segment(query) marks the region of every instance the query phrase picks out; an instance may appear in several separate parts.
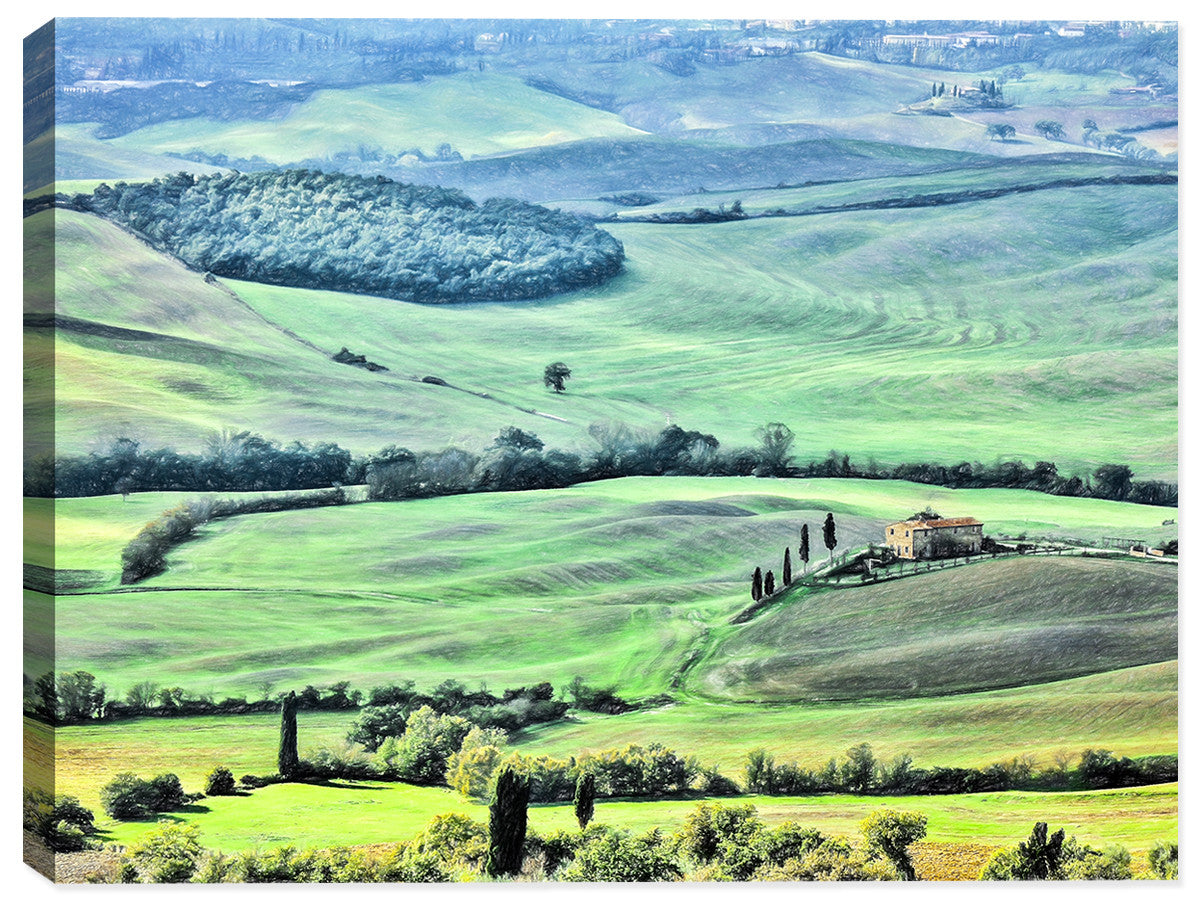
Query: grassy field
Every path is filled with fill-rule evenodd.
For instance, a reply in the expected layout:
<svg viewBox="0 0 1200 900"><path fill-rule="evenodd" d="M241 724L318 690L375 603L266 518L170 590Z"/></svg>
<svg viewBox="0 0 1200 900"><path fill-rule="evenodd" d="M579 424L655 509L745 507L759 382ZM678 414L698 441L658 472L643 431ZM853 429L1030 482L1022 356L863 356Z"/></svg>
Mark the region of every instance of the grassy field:
<svg viewBox="0 0 1200 900"><path fill-rule="evenodd" d="M779 568L784 546L795 546L802 523L815 533L828 510L837 514L842 549L879 539L883 525L930 504L946 515L973 514L988 523L988 531L1064 535L1109 533L1158 540L1174 532L1159 508L1021 492L944 490L906 483L816 479L773 481L748 478L644 478L602 482L556 491L474 495L244 516L214 523L171 553L169 571L130 590L83 593L57 598L59 665L93 670L119 692L144 679L180 684L193 690L245 691L264 679L297 686L349 679L362 688L404 676L432 686L449 676L503 686L550 679L560 684L579 674L642 696L681 686L678 674L704 650L708 667L722 661L710 654L745 629L724 624L749 601L748 580L753 567ZM117 572L119 542L174 496L124 503L118 497L60 501L56 567L90 573L97 583L110 585ZM1071 580L1055 574L1058 566L1085 562L1040 559L980 563L978 572L1013 565L1044 574L1045 628L1059 621ZM1169 618L1173 601L1152 563L1131 567L1133 581L1159 596L1152 609ZM1171 658L1166 634L1142 640L1161 655L1137 659L1106 652L1107 668ZM961 622L997 614L985 595L964 601ZM689 689L721 691L712 680L688 676ZM1037 664L1044 680L1065 674L1049 659ZM791 606L758 620L790 621ZM917 584L936 584L947 574L921 577ZM46 511L49 501L30 501L30 509ZM1000 618L996 626L1030 624Z"/></svg>
<svg viewBox="0 0 1200 900"><path fill-rule="evenodd" d="M180 339L58 331L58 446L79 452L116 433L138 433L146 443L194 447L215 429L248 427L280 439L334 440L359 452L394 443L429 449L455 443L480 449L506 424L535 431L553 447L586 450L594 446L583 430L598 419L617 419L657 431L670 421L715 433L727 445L749 444L764 421L784 421L796 431L798 459L822 458L831 446L861 461L1048 459L1082 475L1104 461L1129 462L1139 477L1176 477L1176 196L1174 187L1129 186L1051 191L947 208L879 211L702 226L610 225L627 250L627 272L602 288L540 302L428 307L336 293L232 283L240 301L101 221L60 211L59 313ZM540 383L546 363L562 358L575 372L566 394L552 395ZM371 374L327 360L343 345L387 365L392 373ZM491 397L409 381L429 374ZM1061 422L1071 421L1072 441L1063 443ZM299 403L292 388L299 380L307 386ZM998 291L1004 302L980 302ZM51 339L33 328L33 342Z"/></svg>
<svg viewBox="0 0 1200 900"><path fill-rule="evenodd" d="M1145 850L1157 840L1175 840L1178 810L1175 784L1117 791L1041 794L1024 792L938 797L862 798L839 796L792 798L755 796L730 802L752 802L766 821L799 820L833 834L856 836L858 823L871 810L882 806L918 810L930 816L929 841L1005 845L1025 837L1034 821L1045 820L1086 842L1102 846L1117 841L1133 851ZM446 789L397 784L340 782L328 785L280 785L258 790L249 796L207 798L171 817L200 825L204 845L228 851L290 843L302 846L372 844L411 838L437 813L461 812L485 822L488 808ZM56 742L58 792L77 795L85 806L99 808L99 789L119 770L149 775L168 770L180 775L186 790L202 790L204 774L216 764L229 765L237 775L273 769L277 723L274 715L206 719L145 721L60 729ZM638 830L676 827L697 801L598 801L596 821ZM321 741L335 742L346 723L342 714L301 714L301 752ZM532 807L530 825L541 831L575 827L569 803ZM152 826L145 822L120 823L102 817L103 838L129 843ZM48 752L44 725L26 722L27 755Z"/></svg>
<svg viewBox="0 0 1200 900"><path fill-rule="evenodd" d="M461 73L420 82L321 90L277 121L221 122L200 118L171 121L142 128L107 142L121 150L160 154L180 154L195 150L237 158L260 156L275 164L293 163L366 147L393 155L417 148L432 156L440 144L447 143L466 157L596 137L623 137L641 133L613 115L537 90L510 76L485 73Z"/></svg>

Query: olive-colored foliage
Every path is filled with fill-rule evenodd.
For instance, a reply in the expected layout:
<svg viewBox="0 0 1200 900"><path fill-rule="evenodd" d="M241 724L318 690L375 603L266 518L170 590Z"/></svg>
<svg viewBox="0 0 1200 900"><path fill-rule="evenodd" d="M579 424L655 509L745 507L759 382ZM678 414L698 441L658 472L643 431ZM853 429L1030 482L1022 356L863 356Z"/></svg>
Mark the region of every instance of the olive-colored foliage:
<svg viewBox="0 0 1200 900"><path fill-rule="evenodd" d="M164 883L176 883L189 881L196 872L203 850L199 842L199 826L165 822L131 846L123 858L123 871L122 880Z"/></svg>
<svg viewBox="0 0 1200 900"><path fill-rule="evenodd" d="M618 831L602 825L592 824L584 832L582 845L575 853L573 860L562 873L562 880L574 882L642 882L675 881L682 877L682 869L667 843L657 829L636 836L624 831Z"/></svg>
<svg viewBox="0 0 1200 900"><path fill-rule="evenodd" d="M980 874L980 880L1125 880L1132 877L1130 855L1123 847L1115 846L1102 851L1078 843L1075 838L1065 839L1062 828L1050 834L1046 822L1037 822L1030 836L1015 847L997 851Z"/></svg>
<svg viewBox="0 0 1200 900"><path fill-rule="evenodd" d="M415 853L431 855L437 859L445 870L464 869L474 872L480 872L488 852L488 832L484 826L462 813L449 813L435 816L421 833L410 842L410 848Z"/></svg>
<svg viewBox="0 0 1200 900"><path fill-rule="evenodd" d="M1178 843L1159 842L1148 852L1148 860L1152 874L1157 878L1174 880L1178 878Z"/></svg>
<svg viewBox="0 0 1200 900"><path fill-rule="evenodd" d="M901 876L902 880L911 881L917 878L908 850L909 846L925 837L927 832L928 817L917 812L882 809L873 812L861 823L860 828L867 842L867 846L880 852L892 862Z"/></svg>
<svg viewBox="0 0 1200 900"><path fill-rule="evenodd" d="M863 848L854 846L842 838L828 838L798 859L793 858L780 865L767 866L755 875L755 880L774 881L885 881L900 880L900 875L889 861L875 857Z"/></svg>

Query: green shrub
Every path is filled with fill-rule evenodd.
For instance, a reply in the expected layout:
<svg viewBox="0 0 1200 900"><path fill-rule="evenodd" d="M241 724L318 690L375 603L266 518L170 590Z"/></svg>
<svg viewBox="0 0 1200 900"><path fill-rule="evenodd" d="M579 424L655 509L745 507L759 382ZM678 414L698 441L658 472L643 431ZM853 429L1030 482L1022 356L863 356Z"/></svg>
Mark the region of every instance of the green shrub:
<svg viewBox="0 0 1200 900"><path fill-rule="evenodd" d="M409 845L415 854L428 854L436 859L448 869L461 868L480 872L488 849L487 828L462 813L448 813L435 816L421 833Z"/></svg>
<svg viewBox="0 0 1200 900"><path fill-rule="evenodd" d="M862 848L855 847L843 838L829 838L799 859L791 859L780 865L766 865L755 874L754 879L766 881L891 881L900 880L900 875L889 861L872 856Z"/></svg>
<svg viewBox="0 0 1200 900"><path fill-rule="evenodd" d="M198 840L199 826L174 823L163 823L131 847L124 857L125 862L134 868L142 881L165 883L177 883L189 881L196 872L198 862L203 852Z"/></svg>
<svg viewBox="0 0 1200 900"><path fill-rule="evenodd" d="M147 781L130 773L121 773L114 777L101 791L101 800L106 813L116 819L124 820L146 818L154 813L174 811L185 805L188 799L177 776L170 773L162 774Z"/></svg>
<svg viewBox="0 0 1200 900"><path fill-rule="evenodd" d="M231 770L223 766L218 766L207 775L206 780L205 793L211 796L226 796L236 794L236 783Z"/></svg>
<svg viewBox="0 0 1200 900"><path fill-rule="evenodd" d="M593 824L585 830L582 844L563 873L563 880L575 882L643 882L674 881L683 877L680 866L656 829L639 836L613 830L605 826Z"/></svg>
<svg viewBox="0 0 1200 900"><path fill-rule="evenodd" d="M1178 843L1157 842L1147 855L1151 871L1156 878L1173 880L1178 879Z"/></svg>
<svg viewBox="0 0 1200 900"><path fill-rule="evenodd" d="M1064 878L1070 880L1102 881L1115 880L1127 880L1132 879L1131 856L1125 848L1118 846L1112 846L1101 852L1082 847L1077 855L1073 851L1069 855L1074 856L1063 865L1062 872Z"/></svg>

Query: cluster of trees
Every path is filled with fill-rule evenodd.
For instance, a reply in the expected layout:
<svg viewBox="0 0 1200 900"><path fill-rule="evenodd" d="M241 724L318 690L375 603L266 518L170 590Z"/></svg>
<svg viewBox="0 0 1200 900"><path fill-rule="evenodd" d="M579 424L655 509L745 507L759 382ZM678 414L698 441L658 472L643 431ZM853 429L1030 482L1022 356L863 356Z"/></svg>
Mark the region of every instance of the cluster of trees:
<svg viewBox="0 0 1200 900"><path fill-rule="evenodd" d="M478 205L458 190L402 184L380 176L371 178L303 169L195 177L184 172L143 184L100 185L92 194L60 199L64 204L116 220L198 269L232 278L301 287L364 293L426 303L521 299L544 296L600 283L620 272L624 257L623 245L609 234L573 216L516 200L492 199Z"/></svg>
<svg viewBox="0 0 1200 900"><path fill-rule="evenodd" d="M565 801L574 798L579 777L592 775L595 796L659 796L687 792L702 774L715 777L715 770L705 773L698 763L657 744L612 749L567 760L525 756L509 751L509 730L470 719L471 714L486 722L488 707L471 706L456 714L440 713L425 705L405 714L401 705L369 707L352 727L346 739L367 751L322 749L299 762L300 777L350 777L377 778L421 784L444 784L468 796L487 797L500 770L508 768L529 779L535 802ZM566 704L533 700L531 692L498 708L510 710L526 722L551 721L565 710Z"/></svg>
<svg viewBox="0 0 1200 900"><path fill-rule="evenodd" d="M364 463L334 443L320 443L310 446L298 441L285 446L252 432L226 430L209 438L202 453L183 454L167 448L143 449L140 442L121 436L104 449L85 455L42 456L30 462L24 473L24 495L35 497L79 497L151 491L266 491L318 489L340 484L362 483Z"/></svg>
<svg viewBox="0 0 1200 900"><path fill-rule="evenodd" d="M1011 790L1056 790L1122 787L1173 782L1178 779L1178 759L1175 755L1117 759L1107 750L1086 750L1073 770L1071 754L1058 754L1051 766L1038 770L1032 757L1024 755L980 769L951 767L917 768L908 754L899 755L888 764L877 760L869 744L863 743L848 749L841 760L832 757L823 768L810 769L789 763L776 763L772 754L760 749L749 753L745 770L746 792L789 796L825 793L843 793L881 795L912 795L978 793Z"/></svg>
<svg viewBox="0 0 1200 900"><path fill-rule="evenodd" d="M100 797L105 812L114 819L122 820L141 819L161 813L176 811L202 795L190 795L185 793L178 776L172 773L165 773L145 780L131 773L120 773L102 788Z"/></svg>
<svg viewBox="0 0 1200 900"><path fill-rule="evenodd" d="M446 680L429 695L416 692L413 682L374 690L367 707L353 724L347 738L374 753L389 738L398 738L405 734L408 719L419 709L429 709L437 713L461 718L465 722L482 728L510 732L532 725L561 719L570 707L567 702L554 699L554 688L549 682L506 690L500 697L484 690L469 692L458 681Z"/></svg>

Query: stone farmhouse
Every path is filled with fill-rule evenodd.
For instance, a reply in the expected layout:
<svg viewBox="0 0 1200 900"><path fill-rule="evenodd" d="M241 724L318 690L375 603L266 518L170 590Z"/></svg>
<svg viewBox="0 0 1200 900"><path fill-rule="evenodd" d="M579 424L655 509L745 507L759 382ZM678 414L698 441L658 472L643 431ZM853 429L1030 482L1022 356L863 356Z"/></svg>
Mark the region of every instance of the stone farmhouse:
<svg viewBox="0 0 1200 900"><path fill-rule="evenodd" d="M947 518L918 516L908 520L888 525L885 530L885 541L887 546L900 557L906 559L926 559L948 556L980 553L982 547L983 523L971 517Z"/></svg>

